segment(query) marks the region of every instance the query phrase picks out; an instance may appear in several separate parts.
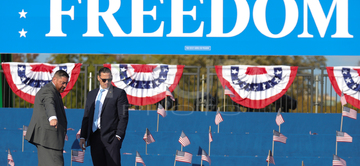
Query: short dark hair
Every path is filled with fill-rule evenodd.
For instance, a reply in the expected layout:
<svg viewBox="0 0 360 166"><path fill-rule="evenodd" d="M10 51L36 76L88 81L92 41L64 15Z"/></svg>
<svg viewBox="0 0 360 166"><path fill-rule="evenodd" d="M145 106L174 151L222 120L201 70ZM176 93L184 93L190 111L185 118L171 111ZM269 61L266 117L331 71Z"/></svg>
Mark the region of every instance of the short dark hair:
<svg viewBox="0 0 360 166"><path fill-rule="evenodd" d="M111 76L111 70L109 68L105 67L101 68L99 71L99 75L101 75L101 73L110 73Z"/></svg>
<svg viewBox="0 0 360 166"><path fill-rule="evenodd" d="M59 70L55 72L54 77L61 77L59 78L64 77L70 78L69 77L69 76L67 72L63 70Z"/></svg>

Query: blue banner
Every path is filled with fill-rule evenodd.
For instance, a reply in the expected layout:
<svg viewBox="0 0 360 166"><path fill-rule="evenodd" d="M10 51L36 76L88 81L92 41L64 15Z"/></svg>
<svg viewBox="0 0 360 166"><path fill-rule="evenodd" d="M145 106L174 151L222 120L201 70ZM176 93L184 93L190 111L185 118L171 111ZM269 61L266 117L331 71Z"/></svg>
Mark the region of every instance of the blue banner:
<svg viewBox="0 0 360 166"><path fill-rule="evenodd" d="M360 21L358 9L360 5L360 1L356 0L126 0L1 0L0 5L0 53L78 53L123 54L183 54L216 55L360 55Z"/></svg>

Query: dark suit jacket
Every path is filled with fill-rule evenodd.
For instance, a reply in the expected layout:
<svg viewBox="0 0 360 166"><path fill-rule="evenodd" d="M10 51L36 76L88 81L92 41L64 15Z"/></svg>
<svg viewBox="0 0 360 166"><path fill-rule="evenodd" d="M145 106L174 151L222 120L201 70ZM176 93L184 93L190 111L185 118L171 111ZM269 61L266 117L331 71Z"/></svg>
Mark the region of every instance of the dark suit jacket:
<svg viewBox="0 0 360 166"><path fill-rule="evenodd" d="M121 142L123 141L128 122L128 101L127 96L125 91L114 86L110 86L102 107L101 116L100 114L101 121L100 119L101 134L100 132L102 142L106 145L111 143L115 139L117 135L121 137ZM87 142L87 146L90 146L92 143L90 138L90 134L92 134L93 116L94 118L95 102L96 98L99 88L89 91L87 98L82 124L80 137L85 139Z"/></svg>
<svg viewBox="0 0 360 166"><path fill-rule="evenodd" d="M45 147L58 150L62 150L64 146L64 141L67 130L67 121L63 103L59 92L56 90L54 85L50 82L40 89L40 91L36 94L35 99L32 117L26 134L25 139L31 143L36 145L38 144ZM56 115L58 122L57 128L50 126L49 118Z"/></svg>

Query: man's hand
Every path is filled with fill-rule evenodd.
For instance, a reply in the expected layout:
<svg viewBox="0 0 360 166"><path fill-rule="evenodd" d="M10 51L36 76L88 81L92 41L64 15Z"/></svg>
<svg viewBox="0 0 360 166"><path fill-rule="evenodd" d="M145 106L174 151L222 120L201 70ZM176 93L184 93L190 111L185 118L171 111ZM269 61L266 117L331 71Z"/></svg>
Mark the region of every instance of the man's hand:
<svg viewBox="0 0 360 166"><path fill-rule="evenodd" d="M57 128L57 123L58 123L57 119L52 119L50 122L50 126L55 126L53 127Z"/></svg>
<svg viewBox="0 0 360 166"><path fill-rule="evenodd" d="M85 147L85 139L80 139L80 143L79 144L82 150L83 150L87 149Z"/></svg>

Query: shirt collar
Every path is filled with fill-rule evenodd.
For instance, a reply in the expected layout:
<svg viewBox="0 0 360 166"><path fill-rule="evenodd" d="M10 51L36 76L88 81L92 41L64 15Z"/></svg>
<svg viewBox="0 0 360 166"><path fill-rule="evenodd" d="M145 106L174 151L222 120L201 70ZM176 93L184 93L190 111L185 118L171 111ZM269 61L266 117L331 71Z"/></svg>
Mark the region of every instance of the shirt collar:
<svg viewBox="0 0 360 166"><path fill-rule="evenodd" d="M110 87L109 87L103 90L108 91ZM100 85L100 87L99 90L103 89Z"/></svg>

